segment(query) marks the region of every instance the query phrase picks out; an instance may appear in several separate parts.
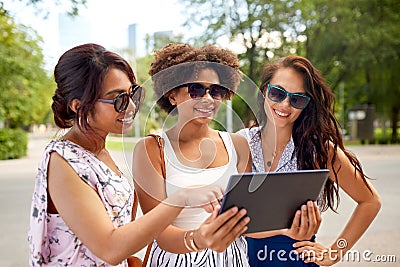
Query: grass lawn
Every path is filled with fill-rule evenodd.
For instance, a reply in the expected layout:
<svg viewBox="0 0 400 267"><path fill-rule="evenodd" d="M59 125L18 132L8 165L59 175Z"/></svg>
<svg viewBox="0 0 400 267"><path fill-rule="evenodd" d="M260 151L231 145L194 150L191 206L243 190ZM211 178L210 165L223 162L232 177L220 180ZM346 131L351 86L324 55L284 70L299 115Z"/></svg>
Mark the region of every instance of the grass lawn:
<svg viewBox="0 0 400 267"><path fill-rule="evenodd" d="M124 142L117 140L107 140L106 143L106 148L110 150L121 151L133 151L133 149L136 143L132 141L124 140ZM345 140L344 143L345 146L352 145L350 146L358 145L362 145L361 141L359 140ZM375 139L378 140L383 138L382 129L378 128L374 130ZM388 139L391 135L391 129L387 129L386 139L387 137ZM398 129L399 133L399 137L400 135L400 128Z"/></svg>
<svg viewBox="0 0 400 267"><path fill-rule="evenodd" d="M136 143L134 142L125 141L123 142L119 141L115 141L107 140L106 143L106 148L110 150L121 151L133 151L133 149Z"/></svg>

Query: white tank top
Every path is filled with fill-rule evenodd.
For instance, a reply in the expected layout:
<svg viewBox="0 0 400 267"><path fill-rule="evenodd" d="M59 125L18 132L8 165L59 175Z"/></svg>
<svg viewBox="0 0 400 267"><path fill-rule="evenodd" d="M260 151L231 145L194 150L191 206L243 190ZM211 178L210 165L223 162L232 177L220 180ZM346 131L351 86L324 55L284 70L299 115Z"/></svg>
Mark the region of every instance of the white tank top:
<svg viewBox="0 0 400 267"><path fill-rule="evenodd" d="M166 172L166 193L168 197L182 188L191 186L215 184L221 186L225 191L230 176L237 173L237 155L230 135L226 132L219 132L219 134L222 139L228 154L229 160L227 164L219 167L203 169L195 168L183 165L177 158L167 135L163 131L162 135L165 144L164 148L164 152ZM211 215L209 213L205 212L203 208L184 208L178 217L174 221L172 225L186 230L195 229L199 227L201 223Z"/></svg>

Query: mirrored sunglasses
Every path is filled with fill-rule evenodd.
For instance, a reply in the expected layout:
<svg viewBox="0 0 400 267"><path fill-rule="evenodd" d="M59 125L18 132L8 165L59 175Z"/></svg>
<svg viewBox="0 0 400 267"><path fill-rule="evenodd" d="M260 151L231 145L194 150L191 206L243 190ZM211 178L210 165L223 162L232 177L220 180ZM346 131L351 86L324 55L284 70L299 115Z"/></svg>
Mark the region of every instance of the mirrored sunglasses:
<svg viewBox="0 0 400 267"><path fill-rule="evenodd" d="M311 98L305 94L299 93L290 93L280 86L269 84L268 83L268 88L267 95L270 100L274 102L281 102L287 98L289 95L289 101L292 107L296 108L297 109L304 109L308 104Z"/></svg>

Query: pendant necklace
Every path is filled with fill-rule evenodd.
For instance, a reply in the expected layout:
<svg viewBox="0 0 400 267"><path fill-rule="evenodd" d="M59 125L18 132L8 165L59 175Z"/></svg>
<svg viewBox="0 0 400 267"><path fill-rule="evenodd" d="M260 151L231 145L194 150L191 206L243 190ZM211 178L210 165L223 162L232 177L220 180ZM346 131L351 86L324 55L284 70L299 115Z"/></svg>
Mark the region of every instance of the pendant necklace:
<svg viewBox="0 0 400 267"><path fill-rule="evenodd" d="M284 150L287 144L288 144L290 140L286 142L281 148L277 150L272 153L272 159L267 161L266 164L269 169L272 165L272 161L273 162L277 154L277 152L282 152L282 154Z"/></svg>

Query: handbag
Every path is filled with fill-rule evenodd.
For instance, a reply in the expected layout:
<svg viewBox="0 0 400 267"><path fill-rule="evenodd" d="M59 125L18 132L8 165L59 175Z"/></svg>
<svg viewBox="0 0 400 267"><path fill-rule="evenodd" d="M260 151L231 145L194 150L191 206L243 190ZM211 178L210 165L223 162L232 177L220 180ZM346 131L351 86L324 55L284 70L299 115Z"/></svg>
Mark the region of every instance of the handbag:
<svg viewBox="0 0 400 267"><path fill-rule="evenodd" d="M145 267L147 264L152 245L148 243L144 259L143 258L143 262L139 257L135 256L131 256L127 259L128 265L128 267ZM163 178L166 179L166 174L164 160L164 141L162 137L158 135L154 134L150 134L147 136L152 136L157 142L160 149L160 154L162 165L161 167L162 171ZM134 201L132 211L132 221L135 220L138 204L138 198L136 193L134 190Z"/></svg>

